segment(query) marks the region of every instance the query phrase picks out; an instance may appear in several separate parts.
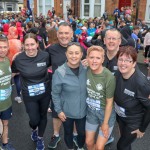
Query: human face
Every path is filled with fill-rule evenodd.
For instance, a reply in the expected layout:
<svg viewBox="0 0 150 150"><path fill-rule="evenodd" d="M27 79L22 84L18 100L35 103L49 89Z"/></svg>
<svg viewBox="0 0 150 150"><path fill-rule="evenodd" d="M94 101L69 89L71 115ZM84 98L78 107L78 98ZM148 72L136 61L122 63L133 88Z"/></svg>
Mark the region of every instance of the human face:
<svg viewBox="0 0 150 150"><path fill-rule="evenodd" d="M0 41L0 59L2 59L7 55L9 48L8 41Z"/></svg>
<svg viewBox="0 0 150 150"><path fill-rule="evenodd" d="M25 41L24 45L25 51L27 56L31 57L35 57L37 55L38 49L37 50L38 46L38 43L36 43L35 39L31 38L27 38Z"/></svg>
<svg viewBox="0 0 150 150"><path fill-rule="evenodd" d="M73 68L77 68L79 66L81 59L83 55L82 51L81 53L81 48L79 46L73 45L71 46L69 46L66 52L66 56L68 61L67 63L69 67Z"/></svg>
<svg viewBox="0 0 150 150"><path fill-rule="evenodd" d="M61 46L66 47L67 47L69 42L70 42L72 37L73 37L73 32L69 26L60 26L57 32L57 37Z"/></svg>
<svg viewBox="0 0 150 150"><path fill-rule="evenodd" d="M131 76L133 72L136 64L136 62L133 62L133 60L131 56L128 56L124 54L121 56L119 56L117 66L118 64L118 68L121 73L123 76L123 77L127 78L125 77L130 77L130 74Z"/></svg>
<svg viewBox="0 0 150 150"><path fill-rule="evenodd" d="M98 74L101 73L103 67L102 64L104 60L104 56L102 52L96 51L91 51L88 56L88 58L87 56L88 64L90 68L94 74Z"/></svg>
<svg viewBox="0 0 150 150"><path fill-rule="evenodd" d="M114 51L118 51L119 50L119 46L121 43L121 38L118 32L119 31L107 31L106 35L104 39L104 43L106 44L107 49L109 52Z"/></svg>

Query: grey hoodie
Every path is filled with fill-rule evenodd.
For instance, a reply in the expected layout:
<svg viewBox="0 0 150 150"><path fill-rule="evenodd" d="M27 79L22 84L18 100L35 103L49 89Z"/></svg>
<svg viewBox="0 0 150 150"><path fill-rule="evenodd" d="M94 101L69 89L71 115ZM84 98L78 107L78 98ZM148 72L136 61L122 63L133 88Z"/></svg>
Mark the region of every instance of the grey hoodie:
<svg viewBox="0 0 150 150"><path fill-rule="evenodd" d="M64 63L63 65L58 68L55 72L53 76L52 83L52 97L54 104L55 111L59 114L60 112L64 112L67 117L76 119L80 119L86 116L86 109L87 108L86 101L87 96L86 87L86 79L87 79L86 75L87 69L82 66L82 64L80 64L79 69L79 75L77 76L74 74L68 66L67 63Z"/></svg>

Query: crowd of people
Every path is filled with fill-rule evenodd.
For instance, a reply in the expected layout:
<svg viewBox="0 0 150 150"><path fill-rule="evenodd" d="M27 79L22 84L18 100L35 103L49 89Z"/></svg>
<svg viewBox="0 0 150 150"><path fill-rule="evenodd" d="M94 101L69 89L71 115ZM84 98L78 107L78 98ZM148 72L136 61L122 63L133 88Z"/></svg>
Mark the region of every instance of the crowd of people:
<svg viewBox="0 0 150 150"><path fill-rule="evenodd" d="M23 100L29 119L29 125L31 129L31 140L36 143L36 150L44 150L45 148L43 137L47 123L47 111L52 112L53 126L53 133L47 148L55 149L61 140L60 133L61 124L64 129L64 140L66 145L69 150L73 150L75 145L78 150L83 150L85 146L90 150L104 150L105 146L114 141L115 137L111 136L116 120L119 126L120 137L117 143L117 150L131 150L131 144L138 138L142 138L150 121L149 115L150 109L150 68L147 77L139 70L137 63L137 56L140 49L144 49L144 63L150 64L150 30L143 20L138 19L136 26L132 21L132 10L128 7L120 10L116 8L113 13L115 20L110 20L106 11L101 18L98 17L86 19L81 19L68 14L68 21L56 16L53 7L53 14L49 17L45 18L44 16L37 17L33 17L24 11L24 14L13 14L6 16L0 15L0 28L1 32L0 37L0 118L2 121L4 129L2 136L2 144L1 146L3 150L16 150L8 141L8 124L12 111L12 103L11 96L13 79L16 86L17 92L15 99L20 104Z"/></svg>

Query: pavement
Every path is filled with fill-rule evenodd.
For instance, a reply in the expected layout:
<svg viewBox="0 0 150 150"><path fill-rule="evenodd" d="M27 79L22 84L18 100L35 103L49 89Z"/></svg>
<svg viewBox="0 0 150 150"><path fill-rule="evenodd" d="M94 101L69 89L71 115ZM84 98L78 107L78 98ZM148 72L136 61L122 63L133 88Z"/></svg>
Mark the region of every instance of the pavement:
<svg viewBox="0 0 150 150"><path fill-rule="evenodd" d="M29 127L28 123L29 119L25 109L24 104L23 102L19 104L18 103L14 101L15 91L15 89L14 88L12 97L13 103L13 116L10 121L9 126L9 139L10 141L13 145L16 150L35 150L36 148L36 146L34 142L30 139L31 130ZM149 143L150 135L150 125L149 125L143 138L142 139L138 139L133 143L132 147L133 149L131 150L150 150L150 141ZM45 145L45 150L49 150L47 146L53 133L52 124L52 120L51 113L48 113L48 121L47 126L44 137ZM117 122L116 124L113 133L113 135L115 138L114 142L106 146L105 150L117 150L116 147L117 142L119 138L119 132ZM143 61L142 51L140 51L138 55L139 55L138 60L139 64L138 62L139 67L144 74L147 74L147 69L146 65L142 63ZM67 150L63 138L63 128L62 126L60 133L61 140L56 149L57 150Z"/></svg>

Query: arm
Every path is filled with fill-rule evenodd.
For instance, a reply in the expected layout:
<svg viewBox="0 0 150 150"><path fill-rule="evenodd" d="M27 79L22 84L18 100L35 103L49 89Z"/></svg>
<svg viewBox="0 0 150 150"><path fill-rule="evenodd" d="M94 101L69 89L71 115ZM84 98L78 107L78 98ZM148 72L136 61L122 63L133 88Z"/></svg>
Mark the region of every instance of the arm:
<svg viewBox="0 0 150 150"><path fill-rule="evenodd" d="M150 88L150 83L146 81L144 82L146 82L142 87L141 85L138 89L138 94L137 99L139 99L139 100L143 106L144 108L142 109L145 109L144 112L142 123L139 129L136 130L132 132L132 134L136 133L137 134L137 138L139 138L143 137L144 134L146 129L150 122L150 116L149 118L150 110L150 94L149 96Z"/></svg>
<svg viewBox="0 0 150 150"><path fill-rule="evenodd" d="M54 108L57 113L58 113L58 117L63 121L67 120L66 119L66 117L63 111L62 112L61 103L62 103L61 100L62 83L57 70L56 70L53 76L52 81L52 97L54 105Z"/></svg>

